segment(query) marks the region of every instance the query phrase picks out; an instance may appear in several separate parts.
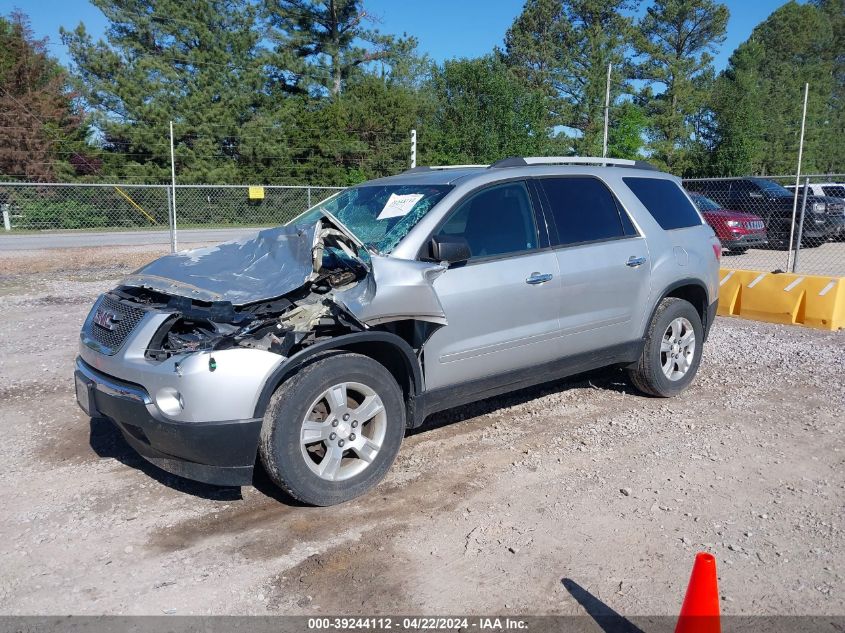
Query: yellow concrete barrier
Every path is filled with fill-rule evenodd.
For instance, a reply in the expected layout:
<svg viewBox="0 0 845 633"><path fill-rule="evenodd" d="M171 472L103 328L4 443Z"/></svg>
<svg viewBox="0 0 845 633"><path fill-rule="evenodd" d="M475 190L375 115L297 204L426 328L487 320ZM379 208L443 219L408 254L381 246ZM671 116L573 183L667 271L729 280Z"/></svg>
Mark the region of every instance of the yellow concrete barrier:
<svg viewBox="0 0 845 633"><path fill-rule="evenodd" d="M731 269L720 269L720 291L718 314L784 324L798 324L821 329L834 330L845 327L845 278L781 273L780 274Z"/></svg>

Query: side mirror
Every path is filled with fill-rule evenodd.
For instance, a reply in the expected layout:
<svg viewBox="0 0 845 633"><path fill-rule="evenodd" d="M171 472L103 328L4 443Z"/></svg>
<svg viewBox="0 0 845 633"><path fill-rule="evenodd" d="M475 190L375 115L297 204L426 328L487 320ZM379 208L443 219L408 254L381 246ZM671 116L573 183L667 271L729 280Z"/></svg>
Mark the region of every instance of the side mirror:
<svg viewBox="0 0 845 633"><path fill-rule="evenodd" d="M430 244L432 257L437 261L452 263L462 262L470 259L472 255L470 247L467 241L464 237L458 236L440 235L432 238Z"/></svg>

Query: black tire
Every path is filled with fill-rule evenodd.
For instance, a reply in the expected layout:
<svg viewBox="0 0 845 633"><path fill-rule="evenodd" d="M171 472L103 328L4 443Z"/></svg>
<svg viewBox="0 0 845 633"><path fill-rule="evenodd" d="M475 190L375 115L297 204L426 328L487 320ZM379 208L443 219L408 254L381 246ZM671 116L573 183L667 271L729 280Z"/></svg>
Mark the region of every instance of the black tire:
<svg viewBox="0 0 845 633"><path fill-rule="evenodd" d="M292 497L307 504L322 506L338 504L364 494L382 480L392 464L399 450L405 431L405 407L402 391L394 378L384 366L369 357L351 353L336 353L321 357L307 364L282 383L271 399L264 418L259 445L259 454L269 477ZM302 426L311 403L327 390L342 382L360 383L372 389L381 399L386 417L386 428L381 446L374 458L360 473L339 481L327 481L311 470L300 445ZM357 457L347 450L343 456Z"/></svg>
<svg viewBox="0 0 845 633"><path fill-rule="evenodd" d="M694 379L700 363L704 337L700 315L691 303L679 298L669 297L663 299L658 306L649 325L642 354L636 365L628 369L629 376L635 387L646 394L658 397L672 397L682 392ZM670 380L663 371L661 360L661 343L671 323L679 317L685 318L692 326L695 338L695 345L689 367L684 375L676 380Z"/></svg>
<svg viewBox="0 0 845 633"><path fill-rule="evenodd" d="M748 249L749 248L732 248L728 249L729 254L738 256L746 253Z"/></svg>

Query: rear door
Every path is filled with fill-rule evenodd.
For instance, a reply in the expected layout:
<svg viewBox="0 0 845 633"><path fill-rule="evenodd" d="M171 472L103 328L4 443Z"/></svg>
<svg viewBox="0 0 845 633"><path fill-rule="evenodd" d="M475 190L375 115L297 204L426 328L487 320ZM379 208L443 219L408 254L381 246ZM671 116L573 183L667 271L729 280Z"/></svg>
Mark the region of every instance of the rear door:
<svg viewBox="0 0 845 633"><path fill-rule="evenodd" d="M528 186L525 181L512 181L486 187L470 195L452 211L437 233L467 238L472 252L472 258L464 264L453 265L433 282L448 322L447 326L435 331L424 347L424 365L427 390L453 385L508 372L553 359L556 353L553 341L559 334L558 301L560 282L556 258L549 248L540 248L545 235L539 231Z"/></svg>
<svg viewBox="0 0 845 633"><path fill-rule="evenodd" d="M536 181L545 195L548 220L553 227L551 237L561 278L559 309L562 335L558 342L558 355L563 356L601 349L637 339L641 335L632 325L646 308L650 289L650 267L648 246L610 190L599 178L588 176L541 177Z"/></svg>

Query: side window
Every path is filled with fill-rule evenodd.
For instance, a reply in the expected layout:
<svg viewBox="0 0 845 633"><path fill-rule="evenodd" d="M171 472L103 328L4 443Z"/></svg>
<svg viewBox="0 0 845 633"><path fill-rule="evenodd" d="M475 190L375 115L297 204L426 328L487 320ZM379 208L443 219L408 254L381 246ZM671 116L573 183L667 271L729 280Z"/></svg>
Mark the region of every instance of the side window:
<svg viewBox="0 0 845 633"><path fill-rule="evenodd" d="M623 180L664 231L701 225L702 221L696 209L674 181L665 179L632 177L625 177Z"/></svg>
<svg viewBox="0 0 845 633"><path fill-rule="evenodd" d="M462 203L451 215L439 231L438 235L462 236L468 241L473 258L486 257L518 252L537 248L537 232L528 191L525 182L512 182L487 188L473 195Z"/></svg>
<svg viewBox="0 0 845 633"><path fill-rule="evenodd" d="M607 187L599 179L588 177L552 177L539 179L550 205L552 214L557 231L557 245L564 245L603 240L614 239L636 234L633 226L624 211L619 208L615 199Z"/></svg>

